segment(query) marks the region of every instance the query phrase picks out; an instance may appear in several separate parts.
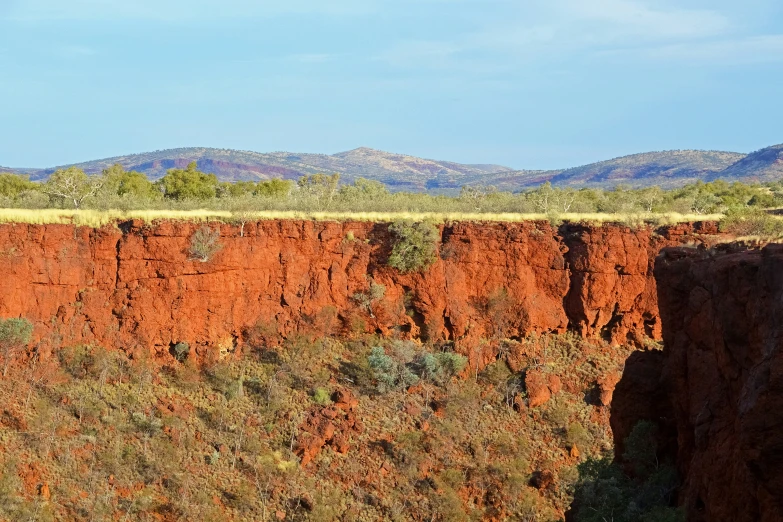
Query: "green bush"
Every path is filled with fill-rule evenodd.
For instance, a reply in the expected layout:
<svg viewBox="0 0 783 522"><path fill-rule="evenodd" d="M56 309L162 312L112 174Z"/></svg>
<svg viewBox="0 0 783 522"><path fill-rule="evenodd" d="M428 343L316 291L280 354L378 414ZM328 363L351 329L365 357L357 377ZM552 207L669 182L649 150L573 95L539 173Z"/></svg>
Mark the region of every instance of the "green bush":
<svg viewBox="0 0 783 522"><path fill-rule="evenodd" d="M386 354L385 350L381 347L373 347L371 353L368 357L368 363L373 372L374 376L377 381L377 389L382 393L389 391L396 388L410 386L417 383L420 378L408 368L407 361L403 358L398 357L394 358Z"/></svg>
<svg viewBox="0 0 783 522"><path fill-rule="evenodd" d="M389 228L393 235L393 247L387 264L403 273L422 272L431 266L437 260L437 244L440 238L439 231L435 224L428 222L415 222L406 220L394 222Z"/></svg>
<svg viewBox="0 0 783 522"><path fill-rule="evenodd" d="M444 384L452 377L462 372L467 365L468 359L461 355L451 352L440 352L436 353L427 353L419 356L416 360L415 364L417 372L422 379L428 380L438 384Z"/></svg>
<svg viewBox="0 0 783 522"><path fill-rule="evenodd" d="M22 318L11 318L7 319L0 319L0 351L3 357L3 376L6 376L8 368L12 360L20 350L30 342L33 330L33 325L29 320Z"/></svg>
<svg viewBox="0 0 783 522"><path fill-rule="evenodd" d="M780 219L757 207L733 207L728 210L725 217L721 221L720 225L721 231L741 236L777 237L783 234L783 220Z"/></svg>
<svg viewBox="0 0 783 522"><path fill-rule="evenodd" d="M323 388L316 388L313 394L313 401L317 404L323 406L331 403L331 395L327 389Z"/></svg>

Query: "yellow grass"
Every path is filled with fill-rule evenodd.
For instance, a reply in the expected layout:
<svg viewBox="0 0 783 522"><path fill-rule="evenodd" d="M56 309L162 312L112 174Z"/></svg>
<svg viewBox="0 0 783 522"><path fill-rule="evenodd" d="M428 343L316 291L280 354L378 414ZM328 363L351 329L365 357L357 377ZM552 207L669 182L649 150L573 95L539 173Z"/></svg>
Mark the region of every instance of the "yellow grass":
<svg viewBox="0 0 783 522"><path fill-rule="evenodd" d="M502 213L498 214L483 213L381 212L327 212L305 211L262 211L241 214L243 220L295 220L391 222L404 219L418 221L452 222L467 221L514 222L544 220L597 223L614 222L633 224L651 223L662 224L722 219L723 215L717 214L706 215L670 213L654 214L613 214L603 213L581 214L567 213L554 216L543 214ZM147 222L163 220L204 221L217 221L230 222L239 220L239 216L229 211L207 210L180 211L172 210L156 210L110 211L47 209L0 209L0 223L59 224L74 224L82 226L99 227L129 219L141 219Z"/></svg>

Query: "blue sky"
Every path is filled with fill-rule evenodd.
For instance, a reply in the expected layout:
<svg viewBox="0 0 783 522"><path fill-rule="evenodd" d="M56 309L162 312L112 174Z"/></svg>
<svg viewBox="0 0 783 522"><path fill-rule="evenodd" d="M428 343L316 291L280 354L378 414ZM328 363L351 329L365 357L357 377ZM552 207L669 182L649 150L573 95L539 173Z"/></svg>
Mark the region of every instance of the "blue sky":
<svg viewBox="0 0 783 522"><path fill-rule="evenodd" d="M689 148L748 151L783 141L783 2L776 0L291 0L0 0L0 166L42 167L129 153L183 146L209 146L261 151L336 152L364 146L439 159L476 163L499 163L518 168L561 168L641 151Z"/></svg>

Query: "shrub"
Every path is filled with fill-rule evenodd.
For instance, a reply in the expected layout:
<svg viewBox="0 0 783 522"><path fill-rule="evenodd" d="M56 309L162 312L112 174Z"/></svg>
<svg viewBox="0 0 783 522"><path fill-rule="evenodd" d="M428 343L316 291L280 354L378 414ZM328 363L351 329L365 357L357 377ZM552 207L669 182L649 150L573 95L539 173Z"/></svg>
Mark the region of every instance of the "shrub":
<svg viewBox="0 0 783 522"><path fill-rule="evenodd" d="M439 239L439 232L437 227L430 222L396 221L389 227L394 237L394 242L391 254L387 264L403 273L420 272L430 267L435 261L437 257L437 243Z"/></svg>
<svg viewBox="0 0 783 522"><path fill-rule="evenodd" d="M780 236L783 232L783 220L780 219L756 207L735 207L728 210L725 217L721 221L720 225L721 231L727 232L739 236L752 236L773 237Z"/></svg>
<svg viewBox="0 0 783 522"><path fill-rule="evenodd" d="M186 360L189 354L190 350L189 344L185 342L180 342L175 344L172 349L174 357L180 362L182 362Z"/></svg>
<svg viewBox="0 0 783 522"><path fill-rule="evenodd" d="M374 347L368 357L368 362L376 380L378 389L381 393L392 390L397 387L406 387L415 384L420 379L407 367L407 361L399 358L393 358L386 354L382 347Z"/></svg>
<svg viewBox="0 0 783 522"><path fill-rule="evenodd" d="M353 300L361 307L367 311L370 316L374 318L373 307L373 303L380 300L385 296L386 288L384 285L376 283L370 279L369 289L365 292L360 292L353 295Z"/></svg>
<svg viewBox="0 0 783 522"><path fill-rule="evenodd" d="M222 249L222 245L219 240L220 235L219 230L214 230L206 226L197 230L193 235L191 239L191 243L189 253L192 259L197 260L203 263L208 262L216 253Z"/></svg>
<svg viewBox="0 0 783 522"><path fill-rule="evenodd" d="M451 352L441 352L437 353L427 353L419 356L416 361L416 368L421 378L439 384L444 384L452 377L460 373L467 365L467 358L461 355Z"/></svg>
<svg viewBox="0 0 783 522"><path fill-rule="evenodd" d="M22 318L10 318L4 320L0 318L0 350L3 356L3 376L7 376L7 371L11 361L20 350L29 343L33 329L33 325L29 320Z"/></svg>
<svg viewBox="0 0 783 522"><path fill-rule="evenodd" d="M317 388L313 394L313 401L317 404L323 406L328 405L331 401L331 396L328 390L324 388Z"/></svg>

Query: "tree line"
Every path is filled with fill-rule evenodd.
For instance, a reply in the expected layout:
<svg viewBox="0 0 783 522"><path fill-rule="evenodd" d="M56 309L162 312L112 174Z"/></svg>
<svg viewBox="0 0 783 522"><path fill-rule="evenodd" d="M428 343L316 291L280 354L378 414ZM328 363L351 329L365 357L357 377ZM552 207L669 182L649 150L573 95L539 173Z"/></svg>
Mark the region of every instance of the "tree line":
<svg viewBox="0 0 783 522"><path fill-rule="evenodd" d="M665 190L658 187L635 189L621 185L611 190L562 188L546 183L535 189L516 193L500 191L490 186L465 186L457 197L422 193L391 193L381 182L359 178L350 184L341 183L339 174L315 174L303 176L297 181L278 179L251 181L222 182L214 174L202 172L194 161L183 169L171 169L158 181L150 181L143 173L125 170L121 165L111 166L98 175L90 175L75 167L57 170L44 182L31 182L27 176L8 173L0 173L0 208L61 208L106 210L161 209L188 209L195 208L254 211L264 210L486 213L533 213L551 215L597 213L624 214L650 214L674 212L685 214L707 214L735 212L739 209L765 209L783 207L783 182L759 184L729 183L724 181L698 182L679 188Z"/></svg>

